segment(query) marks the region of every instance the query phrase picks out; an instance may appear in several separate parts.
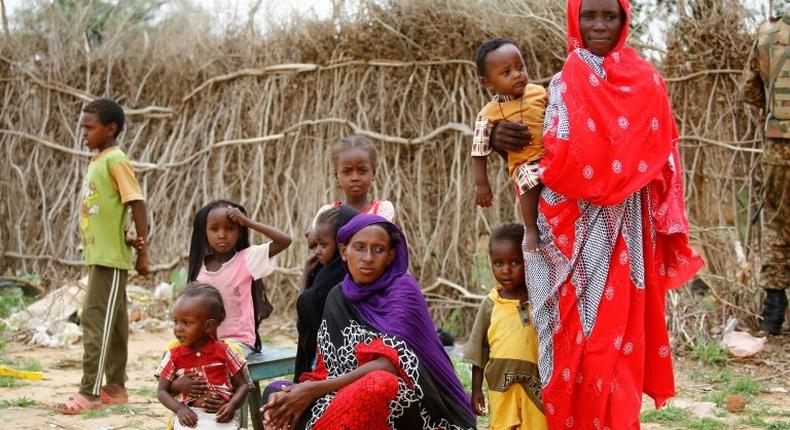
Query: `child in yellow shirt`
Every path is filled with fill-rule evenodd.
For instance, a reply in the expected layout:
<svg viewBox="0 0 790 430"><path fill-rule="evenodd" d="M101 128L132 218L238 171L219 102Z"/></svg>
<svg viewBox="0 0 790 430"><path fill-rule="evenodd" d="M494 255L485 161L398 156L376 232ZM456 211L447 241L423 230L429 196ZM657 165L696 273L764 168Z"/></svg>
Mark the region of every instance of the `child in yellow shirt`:
<svg viewBox="0 0 790 430"><path fill-rule="evenodd" d="M473 365L472 398L472 408L478 416L485 413L485 399L482 392L482 383L484 376L488 387L491 430L546 430L547 426L540 397L541 386L537 364L537 334L530 320L530 303L526 286L522 248L524 229L520 224L505 224L494 231L490 239L489 250L493 273L499 285L483 300L475 321L464 355L464 360Z"/></svg>

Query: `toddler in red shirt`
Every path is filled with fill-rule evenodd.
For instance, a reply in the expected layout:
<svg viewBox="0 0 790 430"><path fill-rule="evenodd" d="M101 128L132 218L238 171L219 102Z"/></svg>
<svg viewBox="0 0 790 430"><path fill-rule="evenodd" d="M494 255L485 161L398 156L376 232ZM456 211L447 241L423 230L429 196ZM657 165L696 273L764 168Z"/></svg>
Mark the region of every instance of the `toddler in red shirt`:
<svg viewBox="0 0 790 430"><path fill-rule="evenodd" d="M224 342L217 340L215 335L217 326L225 319L225 311L221 295L213 286L193 281L184 291L176 302L173 312L174 324L174 333L180 344L169 350L163 355L156 372L159 378L158 389L158 400L174 413L178 419L174 421L174 429L190 428L207 429L238 429L239 425L234 414L241 406L250 388L250 382L245 371L246 360ZM186 373L193 373L206 381L208 388L203 396L195 397L185 394L179 394L175 399L170 392L170 386L174 380ZM217 411L215 416L203 411L204 401L210 396L218 396L227 401Z"/></svg>

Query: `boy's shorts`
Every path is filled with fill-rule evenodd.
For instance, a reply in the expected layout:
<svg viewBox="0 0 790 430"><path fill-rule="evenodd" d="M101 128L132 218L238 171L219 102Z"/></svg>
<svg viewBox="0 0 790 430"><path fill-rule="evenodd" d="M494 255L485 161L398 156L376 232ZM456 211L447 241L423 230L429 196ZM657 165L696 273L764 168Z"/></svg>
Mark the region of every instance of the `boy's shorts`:
<svg viewBox="0 0 790 430"><path fill-rule="evenodd" d="M518 165L513 175L513 179L517 189L519 197L531 189L540 183L540 175L539 177L540 170L538 162L530 163L525 162L525 163Z"/></svg>

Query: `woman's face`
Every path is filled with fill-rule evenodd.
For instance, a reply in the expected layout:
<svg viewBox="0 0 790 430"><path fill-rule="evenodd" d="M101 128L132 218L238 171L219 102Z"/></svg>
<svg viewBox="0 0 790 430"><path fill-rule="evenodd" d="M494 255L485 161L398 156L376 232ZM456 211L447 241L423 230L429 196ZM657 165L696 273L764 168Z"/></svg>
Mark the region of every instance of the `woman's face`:
<svg viewBox="0 0 790 430"><path fill-rule="evenodd" d="M619 39L624 21L623 12L618 0L583 0L580 7L579 24L584 46L594 54L600 56L604 56L613 50Z"/></svg>
<svg viewBox="0 0 790 430"><path fill-rule="evenodd" d="M378 279L392 262L395 256L395 249L391 246L389 233L382 227L378 225L371 225L362 229L352 236L348 243L339 245L341 256L347 264L349 273L354 281L358 284L370 284Z"/></svg>

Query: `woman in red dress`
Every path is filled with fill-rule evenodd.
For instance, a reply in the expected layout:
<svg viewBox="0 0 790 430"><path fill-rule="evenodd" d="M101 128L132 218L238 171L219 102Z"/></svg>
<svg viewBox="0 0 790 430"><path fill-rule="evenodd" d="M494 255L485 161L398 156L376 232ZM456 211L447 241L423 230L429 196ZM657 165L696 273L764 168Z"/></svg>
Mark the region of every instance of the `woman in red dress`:
<svg viewBox="0 0 790 430"><path fill-rule="evenodd" d="M539 221L542 249L525 253L527 278L539 340L539 367L543 386L542 398L550 429L638 430L642 393L648 393L659 407L675 393L672 364L664 311L665 292L686 283L704 263L689 247L677 133L665 83L659 72L626 43L631 9L627 0L568 0L568 56L562 70L550 82L543 141L547 154L541 163L541 177L545 187L541 195ZM500 149L519 132L513 124L494 131Z"/></svg>

